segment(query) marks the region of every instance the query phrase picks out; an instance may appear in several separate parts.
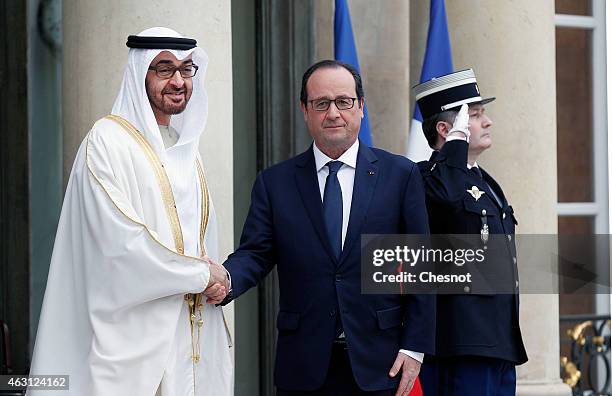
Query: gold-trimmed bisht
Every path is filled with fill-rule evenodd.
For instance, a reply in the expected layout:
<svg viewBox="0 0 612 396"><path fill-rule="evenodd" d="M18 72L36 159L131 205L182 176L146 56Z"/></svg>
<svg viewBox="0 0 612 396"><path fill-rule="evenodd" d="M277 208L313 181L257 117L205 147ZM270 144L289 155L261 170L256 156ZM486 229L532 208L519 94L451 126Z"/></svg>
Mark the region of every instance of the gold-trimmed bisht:
<svg viewBox="0 0 612 396"><path fill-rule="evenodd" d="M162 198L170 224L177 253L184 255L184 244L182 231L173 193L170 182L163 164L154 150L141 132L136 129L130 122L117 115L107 115L106 118L119 124L136 142L142 148L154 171L161 192ZM204 305L202 301L202 294L187 294L183 297L188 306L192 348L192 359L194 364L201 360L200 347L200 335L204 323L203 314ZM206 257L205 236L209 218L209 195L204 173L200 162L196 159L196 165L201 195L201 215L199 240L200 246L200 253L202 257Z"/></svg>

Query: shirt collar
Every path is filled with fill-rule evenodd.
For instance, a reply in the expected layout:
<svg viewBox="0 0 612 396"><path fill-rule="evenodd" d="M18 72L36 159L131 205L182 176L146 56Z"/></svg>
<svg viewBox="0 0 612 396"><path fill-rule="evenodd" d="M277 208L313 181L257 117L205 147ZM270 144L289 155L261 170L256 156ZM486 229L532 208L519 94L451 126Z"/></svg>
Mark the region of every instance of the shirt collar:
<svg viewBox="0 0 612 396"><path fill-rule="evenodd" d="M347 165L353 168L356 168L357 157L359 148L359 139L356 139L352 146L343 153L337 160L342 162ZM315 159L316 171L319 172L330 161L334 161L320 150L314 142L313 145L313 151Z"/></svg>
<svg viewBox="0 0 612 396"><path fill-rule="evenodd" d="M470 165L468 162L467 167L469 169L470 169L474 167L479 168L478 164L476 163L478 162L474 162L474 165Z"/></svg>

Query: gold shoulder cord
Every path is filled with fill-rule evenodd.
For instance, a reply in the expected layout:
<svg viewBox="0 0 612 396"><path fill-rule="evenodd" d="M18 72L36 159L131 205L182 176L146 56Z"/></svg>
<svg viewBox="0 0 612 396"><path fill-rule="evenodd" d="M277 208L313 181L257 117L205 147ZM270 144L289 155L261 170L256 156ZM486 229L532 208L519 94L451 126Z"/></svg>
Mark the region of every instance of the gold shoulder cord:
<svg viewBox="0 0 612 396"><path fill-rule="evenodd" d="M201 357L200 350L200 339L201 329L203 325L203 311L204 305L202 301L202 294L188 294L184 296L189 307L192 342L192 356L194 363L198 363ZM204 173L200 163L196 158L196 164L199 180L201 195L201 206L200 239L200 253L202 257L207 255L205 244L205 235L208 223L209 215L209 198L207 186ZM197 332L195 327L197 323Z"/></svg>
<svg viewBox="0 0 612 396"><path fill-rule="evenodd" d="M206 256L205 238L205 234L209 218L209 196L204 172L200 161L196 159L196 164L200 183L201 197L202 197L201 208L202 213L201 214L200 237L201 255Z"/></svg>
<svg viewBox="0 0 612 396"><path fill-rule="evenodd" d="M160 188L163 200L172 230L175 246L179 254L184 254L184 247L183 236L176 206L170 182L166 173L164 167L159 158L149 143L144 137L131 123L119 116L109 114L106 118L115 122L121 126L140 145L152 166ZM201 329L203 325L203 317L202 313L203 307L202 298L202 294L186 294L185 299L188 305L190 316L190 324L192 340L192 358L194 363L200 362L200 347L199 342ZM204 239L209 217L209 196L203 170L201 165L197 159L196 166L197 168L201 193L201 216L199 242L202 256L206 255L205 243ZM194 368L194 389L195 387L195 366Z"/></svg>

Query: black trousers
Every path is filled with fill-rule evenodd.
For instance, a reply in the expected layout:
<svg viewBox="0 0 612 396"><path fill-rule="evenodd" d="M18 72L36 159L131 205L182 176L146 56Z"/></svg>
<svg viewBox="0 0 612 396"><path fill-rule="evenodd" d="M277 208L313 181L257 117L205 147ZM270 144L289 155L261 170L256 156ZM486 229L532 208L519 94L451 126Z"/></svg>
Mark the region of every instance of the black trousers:
<svg viewBox="0 0 612 396"><path fill-rule="evenodd" d="M359 388L354 378L348 355L348 351L345 344L340 344L334 343L332 350L331 361L325 381L322 387L313 391L301 391L285 390L277 388L277 395L280 396L372 396L394 396L396 389L377 391L364 391Z"/></svg>

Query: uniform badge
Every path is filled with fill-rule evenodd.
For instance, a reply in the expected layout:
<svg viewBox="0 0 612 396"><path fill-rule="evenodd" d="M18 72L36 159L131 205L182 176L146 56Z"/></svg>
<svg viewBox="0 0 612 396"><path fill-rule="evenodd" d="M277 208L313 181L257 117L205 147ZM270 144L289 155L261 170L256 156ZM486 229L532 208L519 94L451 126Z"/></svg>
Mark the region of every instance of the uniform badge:
<svg viewBox="0 0 612 396"><path fill-rule="evenodd" d="M481 196L486 192L479 190L477 186L472 186L471 189L465 191L467 191L477 202Z"/></svg>
<svg viewBox="0 0 612 396"><path fill-rule="evenodd" d="M481 216L482 227L480 233L481 231L481 238L482 242L486 245L487 242L489 237L489 228L487 222L487 213L486 209L482 209Z"/></svg>
<svg viewBox="0 0 612 396"><path fill-rule="evenodd" d="M489 238L489 229L487 224L486 223L482 225L481 232L481 239L484 244L486 244Z"/></svg>

